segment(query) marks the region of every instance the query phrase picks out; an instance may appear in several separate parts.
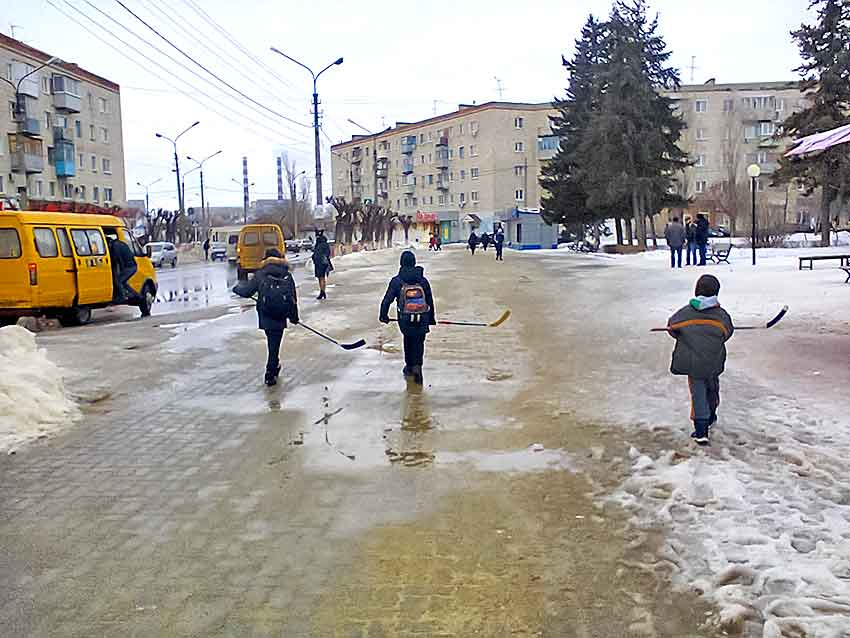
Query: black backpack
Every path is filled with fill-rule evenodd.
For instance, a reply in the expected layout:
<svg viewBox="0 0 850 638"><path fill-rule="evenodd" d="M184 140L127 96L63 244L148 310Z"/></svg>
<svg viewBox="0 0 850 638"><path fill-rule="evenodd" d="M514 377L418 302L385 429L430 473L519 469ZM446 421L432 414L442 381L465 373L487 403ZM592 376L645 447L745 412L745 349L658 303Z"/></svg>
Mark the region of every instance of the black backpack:
<svg viewBox="0 0 850 638"><path fill-rule="evenodd" d="M266 275L259 289L259 298L262 314L277 320L284 320L290 316L294 301L294 283L289 273L282 277L274 275Z"/></svg>

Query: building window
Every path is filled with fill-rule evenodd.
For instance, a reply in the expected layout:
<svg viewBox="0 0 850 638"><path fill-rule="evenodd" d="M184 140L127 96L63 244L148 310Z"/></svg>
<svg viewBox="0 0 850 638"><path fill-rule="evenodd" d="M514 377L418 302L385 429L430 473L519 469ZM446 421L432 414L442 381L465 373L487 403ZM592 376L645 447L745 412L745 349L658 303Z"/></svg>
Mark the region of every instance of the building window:
<svg viewBox="0 0 850 638"><path fill-rule="evenodd" d="M5 192L4 182L3 175L0 175L0 193Z"/></svg>
<svg viewBox="0 0 850 638"><path fill-rule="evenodd" d="M42 180L38 180L36 183L36 196L39 197L43 197L44 191L44 184Z"/></svg>
<svg viewBox="0 0 850 638"><path fill-rule="evenodd" d="M419 138L419 140L420 144L424 143L425 139L424 133L420 133Z"/></svg>
<svg viewBox="0 0 850 638"><path fill-rule="evenodd" d="M773 136L775 131L775 126L773 122L768 121L764 121L759 123L759 132L760 136L764 137L769 136Z"/></svg>
<svg viewBox="0 0 850 638"><path fill-rule="evenodd" d="M431 185L433 184L433 174L429 174L428 177L428 184Z"/></svg>
<svg viewBox="0 0 850 638"><path fill-rule="evenodd" d="M63 197L66 199L71 199L73 196L73 185L66 182L63 186Z"/></svg>
<svg viewBox="0 0 850 638"><path fill-rule="evenodd" d="M470 198L472 202L478 202L479 200L479 192L477 191L472 191L470 194Z"/></svg>
<svg viewBox="0 0 850 638"><path fill-rule="evenodd" d="M478 155L477 149L476 145L469 145L469 156L474 157Z"/></svg>
<svg viewBox="0 0 850 638"><path fill-rule="evenodd" d="M473 121L469 123L470 134L471 133L472 135L476 135L479 129L478 123L477 121Z"/></svg>
<svg viewBox="0 0 850 638"><path fill-rule="evenodd" d="M731 113L734 108L734 100L729 98L725 98L723 104L723 113Z"/></svg>
<svg viewBox="0 0 850 638"><path fill-rule="evenodd" d="M97 158L95 155L91 155L90 159L90 163L91 171L93 172L97 172Z"/></svg>
<svg viewBox="0 0 850 638"><path fill-rule="evenodd" d="M777 98L776 101L776 110L779 112L784 112L786 101L785 103L785 98Z"/></svg>
<svg viewBox="0 0 850 638"><path fill-rule="evenodd" d="M515 152L523 152L524 150L524 143L522 142L515 142Z"/></svg>
<svg viewBox="0 0 850 638"><path fill-rule="evenodd" d="M750 178L750 191L752 191L753 182L756 188L755 187L756 192L763 192L765 189L765 185L763 181L759 178L754 180Z"/></svg>
<svg viewBox="0 0 850 638"><path fill-rule="evenodd" d="M452 204L454 201L454 194L452 193L451 192L449 196L449 200Z"/></svg>
<svg viewBox="0 0 850 638"><path fill-rule="evenodd" d="M466 201L466 196L463 192L459 194L459 202L461 203L465 203Z"/></svg>
<svg viewBox="0 0 850 638"><path fill-rule="evenodd" d="M51 94L50 93L50 80L48 76L44 75L42 75L42 92L47 95Z"/></svg>
<svg viewBox="0 0 850 638"><path fill-rule="evenodd" d="M78 156L78 166L80 171L83 171L85 166L84 158L84 154L80 153Z"/></svg>
<svg viewBox="0 0 850 638"><path fill-rule="evenodd" d="M104 143L109 143L109 131L107 128L103 127L101 129L101 141Z"/></svg>
<svg viewBox="0 0 850 638"><path fill-rule="evenodd" d="M695 187L696 193L703 194L706 190L706 181L702 180L697 180L695 184Z"/></svg>
<svg viewBox="0 0 850 638"><path fill-rule="evenodd" d="M747 125L744 129L744 140L747 141L751 140L755 138L757 134L757 127L754 125Z"/></svg>
<svg viewBox="0 0 850 638"><path fill-rule="evenodd" d="M524 118L522 117L515 117L514 121L514 125L515 129L522 129L524 124Z"/></svg>
<svg viewBox="0 0 850 638"><path fill-rule="evenodd" d="M51 116L50 112L46 111L44 113L45 118L44 121L45 130L49 130L51 127Z"/></svg>
<svg viewBox="0 0 850 638"><path fill-rule="evenodd" d="M767 163L768 159L768 153L765 151L759 151L757 154L757 163L759 164L763 164Z"/></svg>
<svg viewBox="0 0 850 638"><path fill-rule="evenodd" d="M103 173L107 174L111 174L111 160L107 158L103 158L102 161L102 169Z"/></svg>
<svg viewBox="0 0 850 638"><path fill-rule="evenodd" d="M514 168L515 176L524 176L525 174L525 167L523 166L515 166Z"/></svg>
<svg viewBox="0 0 850 638"><path fill-rule="evenodd" d="M425 157L424 153L421 157L420 163L423 164L425 163Z"/></svg>
<svg viewBox="0 0 850 638"><path fill-rule="evenodd" d="M470 169L470 175L471 179L478 179L480 175L480 171L478 167L474 167Z"/></svg>
<svg viewBox="0 0 850 638"><path fill-rule="evenodd" d="M695 101L695 111L699 113L704 113L708 111L708 99L699 99Z"/></svg>
<svg viewBox="0 0 850 638"><path fill-rule="evenodd" d="M698 167L704 167L706 164L705 159L705 155L703 154L698 154L695 159L695 166Z"/></svg>
<svg viewBox="0 0 850 638"><path fill-rule="evenodd" d="M522 189L517 189L515 192L515 197L516 201L523 201L524 199L524 190Z"/></svg>
<svg viewBox="0 0 850 638"><path fill-rule="evenodd" d="M707 133L706 129L702 128L697 128L696 133L696 139L699 141L704 141L708 139Z"/></svg>
<svg viewBox="0 0 850 638"><path fill-rule="evenodd" d="M99 112L103 114L109 113L109 102L104 98L98 98Z"/></svg>
<svg viewBox="0 0 850 638"><path fill-rule="evenodd" d="M90 124L89 129L89 138L92 142L96 141L96 135L95 126Z"/></svg>
<svg viewBox="0 0 850 638"><path fill-rule="evenodd" d="M111 188L106 187L103 189L104 195L104 201L107 202L111 202L113 197L113 189Z"/></svg>
<svg viewBox="0 0 850 638"><path fill-rule="evenodd" d="M49 183L49 196L51 197L55 197L56 195L56 183L52 181L50 182Z"/></svg>
<svg viewBox="0 0 850 638"><path fill-rule="evenodd" d="M459 134L462 135L464 134L464 124L462 123L460 124L459 125Z"/></svg>
<svg viewBox="0 0 850 638"><path fill-rule="evenodd" d="M79 198L84 201L86 198L86 186L82 184L79 188Z"/></svg>
<svg viewBox="0 0 850 638"><path fill-rule="evenodd" d="M75 123L75 134L76 138L81 138L82 136L82 125L80 120L76 120Z"/></svg>
<svg viewBox="0 0 850 638"><path fill-rule="evenodd" d="M460 176L460 180L463 181L465 180L466 175L466 171L465 169L461 169L459 174Z"/></svg>
<svg viewBox="0 0 850 638"><path fill-rule="evenodd" d="M100 200L99 187L95 186L93 188L93 192L92 197L93 201L97 203Z"/></svg>
<svg viewBox="0 0 850 638"><path fill-rule="evenodd" d="M463 159L465 156L465 149L463 146L459 146L461 147L458 147L458 155L459 159Z"/></svg>

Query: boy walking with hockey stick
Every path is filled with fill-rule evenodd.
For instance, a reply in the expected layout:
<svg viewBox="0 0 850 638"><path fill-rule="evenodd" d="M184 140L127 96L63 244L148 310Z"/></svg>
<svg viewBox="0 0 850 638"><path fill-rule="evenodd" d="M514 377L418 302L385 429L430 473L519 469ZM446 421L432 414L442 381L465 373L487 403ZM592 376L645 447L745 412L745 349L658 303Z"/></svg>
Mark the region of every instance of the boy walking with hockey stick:
<svg viewBox="0 0 850 638"><path fill-rule="evenodd" d="M696 283L695 298L669 318L667 330L676 341L670 369L674 375L687 375L692 403L691 417L694 424L694 431L691 435L700 446L709 445L709 428L716 422L719 403L719 378L725 369L726 353L725 343L732 336L734 329L731 317L719 304L718 297L721 282L712 275L702 275Z"/></svg>
<svg viewBox="0 0 850 638"><path fill-rule="evenodd" d="M415 254L409 250L403 252L400 259L400 269L398 275L392 278L381 304L379 319L382 323L390 324L389 310L392 303L396 302L399 326L404 338L404 346L405 366L403 371L404 377L412 377L415 383L423 385L422 371L425 340L431 325L436 325L434 303L430 285L424 274L423 268L416 266Z"/></svg>

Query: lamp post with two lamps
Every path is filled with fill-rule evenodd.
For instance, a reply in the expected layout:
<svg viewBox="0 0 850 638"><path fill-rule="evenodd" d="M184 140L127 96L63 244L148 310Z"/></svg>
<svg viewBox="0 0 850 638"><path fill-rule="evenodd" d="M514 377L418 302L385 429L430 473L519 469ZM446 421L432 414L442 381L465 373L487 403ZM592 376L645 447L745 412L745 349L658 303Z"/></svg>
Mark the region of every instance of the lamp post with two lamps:
<svg viewBox="0 0 850 638"><path fill-rule="evenodd" d="M197 166L194 168L200 171L200 191L201 201L202 217L205 223L208 225L209 219L205 204L204 181L203 165L208 160L223 152L219 150L201 160L194 159L190 156L187 156L187 160L195 162Z"/></svg>
<svg viewBox="0 0 850 638"><path fill-rule="evenodd" d="M174 156L176 179L178 202L179 211L182 215L184 212L184 202L181 185L181 180L179 166L179 159L177 151L177 142L181 136L199 124L199 121L195 121L194 123L180 133L173 139L159 133L154 134L157 138L164 139L172 143Z"/></svg>
<svg viewBox="0 0 850 638"><path fill-rule="evenodd" d="M256 184L253 182L247 185L240 181L234 178L231 178L231 182L232 181L238 185L243 188L244 192L243 203L243 223L247 225L248 205L249 198L248 191L248 187L252 187Z"/></svg>

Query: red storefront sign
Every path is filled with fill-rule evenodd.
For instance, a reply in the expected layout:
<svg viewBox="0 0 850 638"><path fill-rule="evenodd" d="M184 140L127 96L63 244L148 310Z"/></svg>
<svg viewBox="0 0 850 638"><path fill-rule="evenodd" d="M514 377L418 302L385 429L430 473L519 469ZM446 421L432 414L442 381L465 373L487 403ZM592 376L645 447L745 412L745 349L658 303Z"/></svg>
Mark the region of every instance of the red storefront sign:
<svg viewBox="0 0 850 638"><path fill-rule="evenodd" d="M438 221L438 217L437 213L430 213L419 211L417 211L416 216L416 223L435 223Z"/></svg>

